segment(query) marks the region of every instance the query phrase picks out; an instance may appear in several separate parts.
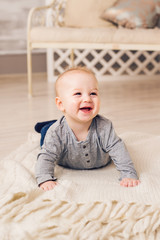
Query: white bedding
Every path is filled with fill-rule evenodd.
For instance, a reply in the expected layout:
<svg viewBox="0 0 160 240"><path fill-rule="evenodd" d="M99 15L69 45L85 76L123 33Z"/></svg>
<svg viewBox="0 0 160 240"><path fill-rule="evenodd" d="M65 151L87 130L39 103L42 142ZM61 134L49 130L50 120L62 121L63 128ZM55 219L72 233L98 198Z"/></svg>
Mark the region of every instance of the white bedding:
<svg viewBox="0 0 160 240"><path fill-rule="evenodd" d="M61 239L75 240L122 239L153 239L160 240L160 147L160 136L156 136L139 133L124 133L121 137L126 144L132 158L141 181L140 186L133 188L125 188L120 186L118 181L119 175L113 164L100 169L95 170L83 171L67 169L57 166L55 174L58 179L58 184L52 191L44 192L38 188L34 176L34 167L39 147L39 134L30 134L26 143L21 146L7 157L0 161L0 180L1 184L0 191L0 239L25 240L36 239Z"/></svg>

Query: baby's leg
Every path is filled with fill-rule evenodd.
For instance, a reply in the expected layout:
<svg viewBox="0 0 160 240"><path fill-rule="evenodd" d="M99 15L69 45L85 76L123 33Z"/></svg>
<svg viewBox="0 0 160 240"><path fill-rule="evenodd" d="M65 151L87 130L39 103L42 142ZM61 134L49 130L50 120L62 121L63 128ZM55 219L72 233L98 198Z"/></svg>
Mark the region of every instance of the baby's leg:
<svg viewBox="0 0 160 240"><path fill-rule="evenodd" d="M36 132L41 133L42 128L47 125L50 124L52 124L58 120L49 120L51 121L38 122L35 126L34 128Z"/></svg>
<svg viewBox="0 0 160 240"><path fill-rule="evenodd" d="M40 146L44 145L43 144L46 133L49 127L57 121L58 120L50 120L52 121L38 122L35 126L35 131L39 133L41 133Z"/></svg>

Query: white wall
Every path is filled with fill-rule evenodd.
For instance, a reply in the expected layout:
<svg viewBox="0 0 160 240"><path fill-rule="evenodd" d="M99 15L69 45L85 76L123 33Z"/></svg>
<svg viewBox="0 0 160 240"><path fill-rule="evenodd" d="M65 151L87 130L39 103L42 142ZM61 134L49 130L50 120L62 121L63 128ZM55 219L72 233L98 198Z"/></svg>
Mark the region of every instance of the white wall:
<svg viewBox="0 0 160 240"><path fill-rule="evenodd" d="M38 6L45 5L45 0L0 0L0 50L0 54L13 53L17 53L26 52L26 39L27 19L28 13L30 9L30 8Z"/></svg>

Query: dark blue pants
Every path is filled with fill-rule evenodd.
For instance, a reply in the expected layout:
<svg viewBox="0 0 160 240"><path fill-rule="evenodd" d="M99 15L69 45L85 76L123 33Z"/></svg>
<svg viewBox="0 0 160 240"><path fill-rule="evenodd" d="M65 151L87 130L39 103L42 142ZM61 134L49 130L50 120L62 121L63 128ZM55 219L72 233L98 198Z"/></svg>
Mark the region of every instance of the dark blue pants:
<svg viewBox="0 0 160 240"><path fill-rule="evenodd" d="M36 124L34 128L35 128L35 131L41 134L40 145L41 147L43 145L44 139L47 131L49 127L57 121L58 120L50 120L52 121L39 122Z"/></svg>

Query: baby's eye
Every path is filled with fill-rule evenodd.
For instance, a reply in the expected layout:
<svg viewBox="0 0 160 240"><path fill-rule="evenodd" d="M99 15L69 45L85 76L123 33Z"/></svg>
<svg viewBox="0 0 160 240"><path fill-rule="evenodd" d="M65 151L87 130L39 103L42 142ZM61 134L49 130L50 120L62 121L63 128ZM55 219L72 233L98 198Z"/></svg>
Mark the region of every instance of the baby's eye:
<svg viewBox="0 0 160 240"><path fill-rule="evenodd" d="M95 92L91 92L90 96L91 95L97 95L97 93Z"/></svg>
<svg viewBox="0 0 160 240"><path fill-rule="evenodd" d="M75 95L81 95L81 93L80 92L76 92L76 93L73 94Z"/></svg>

